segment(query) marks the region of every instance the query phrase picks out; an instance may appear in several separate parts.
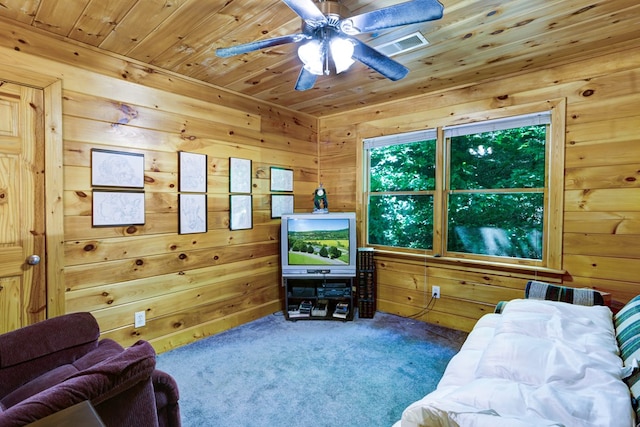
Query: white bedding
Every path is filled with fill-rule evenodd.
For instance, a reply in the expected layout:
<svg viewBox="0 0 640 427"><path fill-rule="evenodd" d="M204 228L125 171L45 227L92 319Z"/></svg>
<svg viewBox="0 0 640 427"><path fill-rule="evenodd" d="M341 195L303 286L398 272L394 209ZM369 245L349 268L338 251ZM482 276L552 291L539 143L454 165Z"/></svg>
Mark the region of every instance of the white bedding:
<svg viewBox="0 0 640 427"><path fill-rule="evenodd" d="M619 357L610 309L600 306L590 307L538 300L513 300L507 304L502 314L489 314L480 319L458 354L450 362L436 390L405 409L401 420L395 425L404 427L473 426L500 427L541 426L592 427L633 427L634 421L629 389L622 380L624 370Z"/></svg>

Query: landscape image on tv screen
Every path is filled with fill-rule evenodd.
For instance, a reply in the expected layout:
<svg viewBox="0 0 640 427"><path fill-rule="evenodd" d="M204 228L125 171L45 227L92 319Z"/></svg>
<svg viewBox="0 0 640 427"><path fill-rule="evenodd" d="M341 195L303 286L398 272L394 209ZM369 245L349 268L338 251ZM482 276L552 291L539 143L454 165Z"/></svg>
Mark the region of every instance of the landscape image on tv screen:
<svg viewBox="0 0 640 427"><path fill-rule="evenodd" d="M288 224L288 265L349 265L349 219L317 219L289 219Z"/></svg>

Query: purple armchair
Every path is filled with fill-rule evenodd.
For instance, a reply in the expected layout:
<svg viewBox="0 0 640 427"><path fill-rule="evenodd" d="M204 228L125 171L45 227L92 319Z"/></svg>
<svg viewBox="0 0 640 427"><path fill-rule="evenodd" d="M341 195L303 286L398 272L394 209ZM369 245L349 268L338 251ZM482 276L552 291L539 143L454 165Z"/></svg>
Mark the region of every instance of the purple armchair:
<svg viewBox="0 0 640 427"><path fill-rule="evenodd" d="M23 426L85 400L89 400L107 427L145 426L176 427L181 426L178 402L178 390L175 381L168 374L155 369L155 351L147 341L139 341L127 349L110 339L99 340L99 327L94 317L88 313L74 313L43 321L0 336L0 427Z"/></svg>

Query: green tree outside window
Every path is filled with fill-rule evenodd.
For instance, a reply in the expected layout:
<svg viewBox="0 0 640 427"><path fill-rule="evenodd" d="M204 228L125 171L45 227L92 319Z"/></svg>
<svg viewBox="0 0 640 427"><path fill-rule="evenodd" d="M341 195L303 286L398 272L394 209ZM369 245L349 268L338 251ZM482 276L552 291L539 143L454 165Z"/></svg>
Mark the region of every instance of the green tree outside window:
<svg viewBox="0 0 640 427"><path fill-rule="evenodd" d="M398 143L391 145L378 144L367 150L367 164L368 186L367 197L368 211L367 232L368 244L400 248L430 250L437 246L434 241L434 230L441 226L443 241L439 246L447 255L452 256L456 253L541 260L543 256L544 213L547 155L548 123L506 127L488 131L470 132L465 131L445 137L440 151L436 139ZM441 212L436 215L436 187L441 189ZM436 171L437 160L443 165L444 171ZM443 224L434 224L434 218L442 218ZM437 159L437 153L441 153L442 159Z"/></svg>

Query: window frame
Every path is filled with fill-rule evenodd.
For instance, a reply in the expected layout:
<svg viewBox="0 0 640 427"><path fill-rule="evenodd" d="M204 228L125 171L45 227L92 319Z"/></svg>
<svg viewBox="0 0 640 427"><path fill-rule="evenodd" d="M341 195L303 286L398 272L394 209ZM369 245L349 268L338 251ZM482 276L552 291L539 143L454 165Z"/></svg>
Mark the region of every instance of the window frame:
<svg viewBox="0 0 640 427"><path fill-rule="evenodd" d="M362 240L365 244L385 253L405 254L409 256L429 256L446 261L468 261L491 265L513 265L540 270L545 269L555 272L561 272L562 264L562 240L564 201L564 161L566 117L566 99L559 99L533 105L521 106L506 110L502 110L466 115L464 119L454 116L437 120L433 128L417 131L409 129L397 129L399 133L394 135L362 135L362 199L361 203L363 215ZM445 137L446 130L461 126L478 126L496 119L505 119L549 112L550 120L548 127L545 160L545 177L543 201L544 206L542 256L540 260L532 259L504 257L446 251L448 227L447 206L449 193L447 193L449 172L447 170L448 142ZM419 136L436 132L436 186L433 197L433 224L433 249L413 249L376 245L368 243L370 189L369 184L370 157L369 152L372 140L379 140L376 146L385 146L384 140L393 138L396 143L410 142L412 137Z"/></svg>

